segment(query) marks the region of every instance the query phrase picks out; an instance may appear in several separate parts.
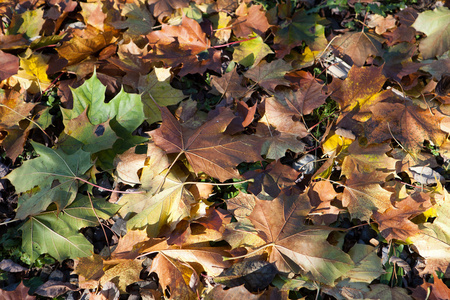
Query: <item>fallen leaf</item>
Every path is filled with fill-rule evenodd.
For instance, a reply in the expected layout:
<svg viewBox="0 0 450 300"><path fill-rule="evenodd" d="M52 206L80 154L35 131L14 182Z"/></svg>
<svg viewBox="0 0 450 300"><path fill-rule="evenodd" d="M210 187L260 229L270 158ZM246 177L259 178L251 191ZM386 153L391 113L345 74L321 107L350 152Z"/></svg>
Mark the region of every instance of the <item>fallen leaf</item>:
<svg viewBox="0 0 450 300"><path fill-rule="evenodd" d="M442 280L438 277L435 272L433 275L433 283L428 282L424 282L419 286L411 290L413 291L412 297L415 299L422 299L426 298L431 300L449 299L450 290Z"/></svg>
<svg viewBox="0 0 450 300"><path fill-rule="evenodd" d="M244 73L244 76L252 80L257 84L266 89L270 91L274 90L276 86L281 85L289 86L289 81L284 78L285 74L292 69L291 65L283 60L279 59L280 60L275 60L269 63L262 61L259 65L255 66L251 69Z"/></svg>
<svg viewBox="0 0 450 300"><path fill-rule="evenodd" d="M240 174L233 168L238 164L244 161L256 161L260 160L258 144L255 139L250 136L232 136L221 134L234 116L233 114L223 114L214 119L209 121L200 127L194 132L184 129L165 107L160 107L161 111L163 122L160 128L149 133L156 144L168 153L184 153L195 173L203 172L222 181L232 178L238 178Z"/></svg>
<svg viewBox="0 0 450 300"><path fill-rule="evenodd" d="M412 26L418 31L424 32L427 36L427 37L421 40L419 46L419 50L425 60L442 54L450 48L450 10L446 7L436 7L432 12L431 10L420 13Z"/></svg>
<svg viewBox="0 0 450 300"><path fill-rule="evenodd" d="M268 261L273 262L280 272L288 272L299 273L313 280L319 281L328 284L332 284L335 279L345 274L345 272L352 268L353 263L349 256L336 247L329 244L326 240L330 230L319 227L304 225L308 214L311 208L306 194L294 194L289 196L283 193L272 201L256 200L256 204L249 218L254 225L259 234L267 243L266 245L269 252Z"/></svg>
<svg viewBox="0 0 450 300"><path fill-rule="evenodd" d="M0 71L0 82L16 74L19 70L19 58L15 56L8 53L6 53L0 50L0 59L2 62L2 68Z"/></svg>
<svg viewBox="0 0 450 300"><path fill-rule="evenodd" d="M233 57L233 61L238 63L246 67L251 67L259 64L259 62L269 54L273 54L274 53L271 49L263 40L260 36L256 36L256 37L250 40L241 42L234 48Z"/></svg>
<svg viewBox="0 0 450 300"><path fill-rule="evenodd" d="M350 57L354 64L359 67L363 66L369 56L382 56L383 52L382 43L384 39L376 35L370 33L362 32L348 32L343 35L336 38L332 44L342 51L342 53Z"/></svg>
<svg viewBox="0 0 450 300"><path fill-rule="evenodd" d="M255 33L260 36L264 34L268 30L269 26L264 10L262 10L262 5L252 5L248 8L246 3L242 2L236 11L236 15L238 16L232 25L233 27L233 33L238 37L247 37L253 33Z"/></svg>
<svg viewBox="0 0 450 300"><path fill-rule="evenodd" d="M141 183L139 178L138 171L144 167L147 156L146 154L136 154L135 152L136 148L134 147L121 154L117 156L114 163L116 167L117 178L118 182L123 182L127 184L139 184Z"/></svg>
<svg viewBox="0 0 450 300"><path fill-rule="evenodd" d="M177 104L185 98L186 98L182 91L174 88L170 84L172 75L171 74L170 68L154 68L149 74L139 76L138 89L141 94L141 99L144 106L144 112L146 121L150 124L161 120L161 115L158 106L168 106Z"/></svg>
<svg viewBox="0 0 450 300"><path fill-rule="evenodd" d="M211 76L211 84L222 94L228 99L240 99L248 93L248 89L242 85L242 76L237 73L236 68L233 68L233 70L229 72L224 74L220 77L215 75Z"/></svg>
<svg viewBox="0 0 450 300"><path fill-rule="evenodd" d="M392 193L381 187L381 185L384 181L386 174L375 171L371 173L359 173L355 171L347 179L344 186L345 188L343 193L342 202L343 206L348 208L352 218L357 218L363 220L369 221L372 214L375 211L383 212L391 206L391 202L390 200Z"/></svg>
<svg viewBox="0 0 450 300"><path fill-rule="evenodd" d="M151 13L157 18L160 23L165 23L166 19L177 9L183 8L189 6L189 2L184 0L149 0L148 3Z"/></svg>
<svg viewBox="0 0 450 300"><path fill-rule="evenodd" d="M170 299L197 299L197 289L199 288L200 282L198 275L189 265L178 261L165 255L160 253L153 260L152 265L149 271L158 274L160 284L162 288L162 292Z"/></svg>
<svg viewBox="0 0 450 300"><path fill-rule="evenodd" d="M283 26L274 30L274 44L273 48L275 49L277 58L282 58L288 54L289 54L292 49L300 45L304 42L313 50L321 50L325 48L327 43L324 33L324 26L326 21L317 14L307 14L305 10L297 10L292 17L286 20L286 26Z"/></svg>
<svg viewBox="0 0 450 300"><path fill-rule="evenodd" d="M15 290L11 291L7 291L2 289L0 289L0 297L5 300L35 300L36 298L35 296L31 296L28 294L29 288L24 285L22 281L21 281L19 285L17 286Z"/></svg>
<svg viewBox="0 0 450 300"><path fill-rule="evenodd" d="M414 217L424 212L429 208L433 206L428 195L424 193L419 194L414 194L405 199L395 203L395 206L392 206L382 213L375 211L372 217L379 225L379 230L382 236L388 241L395 239L402 241L406 241L410 237L420 232L418 225L410 221Z"/></svg>
<svg viewBox="0 0 450 300"><path fill-rule="evenodd" d="M212 49L210 40L206 38L206 34L202 30L200 26L196 21L183 15L182 24L178 26L162 24L161 30L152 32L147 35L148 43L153 50L142 58L157 61L163 61L166 66L176 67L181 64L183 66L178 76L183 76L194 73L204 73L208 68L220 74L220 52L213 48Z"/></svg>

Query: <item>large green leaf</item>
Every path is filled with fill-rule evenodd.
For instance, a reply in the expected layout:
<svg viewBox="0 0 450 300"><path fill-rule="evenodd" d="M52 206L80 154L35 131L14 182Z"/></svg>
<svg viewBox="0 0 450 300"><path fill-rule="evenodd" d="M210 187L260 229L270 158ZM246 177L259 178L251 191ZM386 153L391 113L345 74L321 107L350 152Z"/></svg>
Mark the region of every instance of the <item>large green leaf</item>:
<svg viewBox="0 0 450 300"><path fill-rule="evenodd" d="M144 109L140 95L127 93L122 89L112 100L107 103L105 101L105 94L106 88L97 77L95 70L93 76L89 79L81 86L72 90L73 96L73 109L62 109L63 117L63 122L65 126L64 132L60 135L60 146L66 153L73 153L79 146L91 153L109 149L116 143L119 138L126 140L131 139L131 134L144 120ZM130 144L128 148L134 145Z"/></svg>
<svg viewBox="0 0 450 300"><path fill-rule="evenodd" d="M59 213L54 209L32 216L18 229L22 231L22 248L30 257L33 261L42 254L47 253L60 261L69 258L84 257L92 255L93 247L85 237L79 231L82 227L95 226L99 225L96 215L100 218L107 219L111 216L118 210L119 206L110 203L102 199L93 199L94 212L91 205L90 200L87 196L79 195L72 204Z"/></svg>
<svg viewBox="0 0 450 300"><path fill-rule="evenodd" d="M39 143L31 142L35 150L39 157L31 160L25 161L22 166L12 171L7 177L15 187L17 193L29 192L19 197L19 204L16 216L17 219L23 219L28 216L35 215L47 209L50 204L54 202L61 211L74 200L78 189L78 181L75 177L82 177L92 165L90 158L90 154L80 149L70 156L61 151L48 148Z"/></svg>

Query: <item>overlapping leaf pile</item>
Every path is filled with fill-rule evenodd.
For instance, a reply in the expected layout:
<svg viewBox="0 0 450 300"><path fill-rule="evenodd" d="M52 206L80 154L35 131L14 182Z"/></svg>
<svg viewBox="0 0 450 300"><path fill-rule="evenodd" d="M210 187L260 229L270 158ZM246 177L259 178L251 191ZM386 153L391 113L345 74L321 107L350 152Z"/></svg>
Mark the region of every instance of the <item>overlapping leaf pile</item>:
<svg viewBox="0 0 450 300"><path fill-rule="evenodd" d="M1 79L0 112L0 143L15 169L6 176L19 196L14 218L22 235L22 249L32 264L45 253L58 260L75 259L79 286L49 281L34 291L40 295L54 297L68 290L86 289L98 299L117 299L120 294L132 293L147 297L178 299L258 297L284 298L314 295L319 291L337 299L408 298L438 297L449 292L441 278L450 278L450 228L448 224L450 201L445 185L450 163L448 89L450 62L450 10L442 5L427 9L398 9L386 16L371 14L371 5L353 7L365 12L364 27L343 31L335 21L347 22L341 13L326 6L312 7L292 1L263 5L248 1L86 1L4 1L0 6L3 23L0 39ZM102 225L115 214L116 245L95 254L84 228ZM94 187L109 174L115 181L106 200ZM339 76L332 70L339 56L353 67ZM6 296L28 293L22 284ZM306 163L302 157L309 152L317 155ZM35 158L28 159L22 154L33 149ZM403 282L393 277L398 274L407 274Z"/></svg>

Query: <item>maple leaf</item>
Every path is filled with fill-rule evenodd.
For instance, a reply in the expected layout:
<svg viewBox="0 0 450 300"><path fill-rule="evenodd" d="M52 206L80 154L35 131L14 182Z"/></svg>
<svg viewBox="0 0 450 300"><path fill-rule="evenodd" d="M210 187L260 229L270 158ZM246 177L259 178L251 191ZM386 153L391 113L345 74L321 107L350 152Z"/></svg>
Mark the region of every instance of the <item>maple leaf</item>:
<svg viewBox="0 0 450 300"><path fill-rule="evenodd" d="M233 57L233 61L238 63L246 67L250 67L254 65L258 65L261 60L269 54L273 54L273 52L267 44L263 40L260 36L256 36L255 38L250 40L244 41L240 43L234 47Z"/></svg>
<svg viewBox="0 0 450 300"><path fill-rule="evenodd" d="M102 10L103 6L103 3L99 2L95 3L80 3L81 8L81 12L80 12L84 19L86 25L90 25L100 30L100 31L104 31L104 22L107 16Z"/></svg>
<svg viewBox="0 0 450 300"><path fill-rule="evenodd" d="M269 26L264 10L262 10L262 5L253 5L248 8L246 3L242 2L236 11L236 15L239 17L232 23L234 34L238 37L246 37L254 32L258 35L262 35L268 30Z"/></svg>
<svg viewBox="0 0 450 300"><path fill-rule="evenodd" d="M409 220L424 212L432 206L428 195L424 193L421 193L417 195L414 194L403 200L397 202L395 206L388 208L384 213L374 212L373 218L379 225L379 230L381 234L387 241L391 241L393 239L397 239L405 242L409 237L414 235L420 231L418 225Z"/></svg>
<svg viewBox="0 0 450 300"><path fill-rule="evenodd" d="M2 68L0 71L0 82L12 76L13 75L17 74L17 73L19 69L19 58L15 56L8 53L6 53L0 50L0 59L2 62Z"/></svg>
<svg viewBox="0 0 450 300"><path fill-rule="evenodd" d="M311 184L307 192L311 204L313 208L311 212L311 218L316 225L324 224L329 225L336 221L340 210L336 207L331 205L331 201L333 201L338 195L334 189L333 185L328 181L319 181Z"/></svg>
<svg viewBox="0 0 450 300"><path fill-rule="evenodd" d="M372 55L375 56L382 56L383 52L382 43L384 39L376 35L369 33L362 32L348 32L334 40L333 45L338 47L346 55L348 55L356 66L360 67L364 65L367 58Z"/></svg>
<svg viewBox="0 0 450 300"><path fill-rule="evenodd" d="M303 151L305 145L299 140L309 134L304 124L297 120L297 112L290 109L284 106L272 97L265 99L263 103L264 114L257 127L257 135L265 139L264 143L262 147L261 154L266 156L269 159L278 159L284 156L288 149L296 153Z"/></svg>
<svg viewBox="0 0 450 300"><path fill-rule="evenodd" d="M295 186L295 181L298 177L300 173L288 165L283 165L278 159L266 166L264 170L259 169L257 170L249 171L243 174L244 178L249 179L253 177L254 181L249 183L249 187L248 190L260 199L267 197L274 198L278 196L282 190Z"/></svg>
<svg viewBox="0 0 450 300"><path fill-rule="evenodd" d="M248 89L242 85L242 76L237 73L236 68L233 68L233 70L224 74L220 77L215 75L211 76L211 84L221 93L228 99L239 99L243 97L248 93Z"/></svg>
<svg viewBox="0 0 450 300"><path fill-rule="evenodd" d="M284 100L291 109L301 116L310 114L315 109L321 106L325 101L328 96L322 93L323 86L320 81L314 77L311 73L303 71L298 71L286 74L286 79L298 85L299 89L294 92L294 91L287 89L280 89L275 92L275 97L281 101Z"/></svg>
<svg viewBox="0 0 450 300"><path fill-rule="evenodd" d="M436 56L439 56L445 52L450 48L450 10L446 7L437 7L432 11L427 11L420 13L412 26L417 30L425 33L427 37L420 41L419 50L424 59L432 58Z"/></svg>
<svg viewBox="0 0 450 300"><path fill-rule="evenodd" d="M342 203L344 207L347 207L352 217L367 221L369 221L373 211L383 212L391 206L391 202L390 200L392 193L384 189L380 186L384 181L386 174L375 171L371 173L359 173L355 171L346 179L344 192L342 198Z"/></svg>
<svg viewBox="0 0 450 300"><path fill-rule="evenodd" d="M192 267L187 264L166 256L160 253L153 259L152 265L149 272L154 272L158 275L160 279L159 281L163 291L167 289L170 290L171 299L198 299L197 294L197 289L199 289L200 281L198 275Z"/></svg>
<svg viewBox="0 0 450 300"><path fill-rule="evenodd" d="M68 155L61 151L48 148L40 144L32 142L32 145L39 157L31 160L25 161L21 167L14 170L6 176L15 187L17 193L30 192L19 197L19 205L16 216L17 219L23 219L30 215L35 215L45 210L50 203L57 202L58 210L60 211L74 200L76 196L78 187L78 182L77 177L83 177L85 172L92 166L89 153L79 150L72 155Z"/></svg>
<svg viewBox="0 0 450 300"><path fill-rule="evenodd" d="M174 10L186 7L190 6L189 5L189 1L183 0L149 0L148 3L150 10L155 17L157 17L159 22L161 23L165 23L166 18L170 16L173 12Z"/></svg>
<svg viewBox="0 0 450 300"><path fill-rule="evenodd" d="M171 76L170 68L154 68L149 74L140 76L138 83L138 91L142 94L141 98L144 105L144 113L147 121L149 124L162 120L158 106L168 106L177 104L186 97L181 90L175 89L170 85Z"/></svg>
<svg viewBox="0 0 450 300"><path fill-rule="evenodd" d="M68 65L73 65L78 63L90 56L90 55L99 51L115 40L114 36L112 31L101 32L95 28L88 25L86 29L82 30L78 29L73 30L73 37L69 40L64 42L57 50L60 56L68 61Z"/></svg>
<svg viewBox="0 0 450 300"><path fill-rule="evenodd" d="M344 80L334 78L332 82L328 87L328 89L331 93L331 98L338 103L343 112L348 112L357 107L361 108L370 106L379 101L379 97L378 93L381 89L386 79L382 74L382 68L374 66L362 67L353 66L350 70L346 79ZM370 85L366 84L368 82L372 83Z"/></svg>
<svg viewBox="0 0 450 300"><path fill-rule="evenodd" d="M11 22L8 28L7 33L9 35L22 34L23 37L29 40L38 36L41 29L44 24L45 20L43 19L44 11L43 7L38 9L31 10L27 10L20 14L15 13L12 17Z"/></svg>
<svg viewBox="0 0 450 300"><path fill-rule="evenodd" d="M282 58L290 52L295 47L299 46L304 42L313 49L317 50L325 48L327 43L324 34L324 25L326 21L317 14L307 14L305 10L299 10L291 18L286 20L287 25L283 25L281 28L274 30L274 45L273 47L276 51L276 55L278 58Z"/></svg>
<svg viewBox="0 0 450 300"><path fill-rule="evenodd" d="M398 287L391 287L387 285L381 284L371 284L370 287L371 291L365 293L364 295L364 299L409 299L408 290Z"/></svg>
<svg viewBox="0 0 450 300"><path fill-rule="evenodd" d="M372 113L372 118L364 125L367 139L369 143L379 143L394 138L401 143L404 148L413 153L417 153L422 147L425 140L431 141L436 145L440 145L446 140L446 133L441 130L439 126L440 121L444 116L434 109L430 110L421 108L410 101L398 97L391 91L386 91L387 100L379 102L369 108Z"/></svg>
<svg viewBox="0 0 450 300"><path fill-rule="evenodd" d="M280 60L275 60L269 63L262 61L259 65L255 66L251 69L244 73L245 77L253 80L257 84L266 89L270 91L274 90L276 86L281 85L289 86L289 81L284 78L285 74L292 69L291 65L283 60L279 59Z"/></svg>
<svg viewBox="0 0 450 300"><path fill-rule="evenodd" d="M354 141L347 149L348 154L345 157L342 163L342 175L350 176L355 170L360 173L370 173L376 171L376 170L386 172L386 175L396 169L397 160L386 155L392 148L387 144L377 144L365 147L361 147L358 141Z"/></svg>
<svg viewBox="0 0 450 300"><path fill-rule="evenodd" d="M90 256L93 251L93 246L79 231L82 227L97 226L99 222L97 218L107 219L117 212L118 206L107 202L103 199L96 199L91 201L88 196L78 196L70 205L66 207L59 213L54 209L49 209L44 212L30 216L28 220L18 229L22 231L22 250L27 253L33 263L41 254L48 253L56 259L61 261L68 258ZM95 212L91 209L93 204Z"/></svg>
<svg viewBox="0 0 450 300"><path fill-rule="evenodd" d="M29 48L20 60L20 66L19 70L16 75L12 76L19 81L22 87L31 93L37 93L45 91L50 85L51 81L48 77L46 71L48 66L47 64L49 59L47 56L40 54L33 54Z"/></svg>
<svg viewBox="0 0 450 300"><path fill-rule="evenodd" d="M133 139L131 134L144 120L143 104L139 95L126 93L122 88L118 94L109 102L105 104L105 94L106 88L99 80L94 69L94 73L90 79L86 80L82 86L72 90L73 98L73 109L61 109L63 114L63 121L65 125L64 133L61 134L60 146L68 153L72 153L81 146L87 151L92 153L107 149L117 145L115 151L119 152L121 144L116 142L119 136L124 143L138 143L147 140L142 138Z"/></svg>
<svg viewBox="0 0 450 300"><path fill-rule="evenodd" d="M253 136L231 136L222 134L234 116L231 112L228 114L223 113L217 117L207 122L193 132L189 130L184 129L172 115L166 107L160 107L163 121L161 127L149 133L156 144L168 153L184 153L192 168L196 173L203 172L222 181L232 178L239 178L239 173L233 168L243 161L250 162L260 160L258 141Z"/></svg>
<svg viewBox="0 0 450 300"><path fill-rule="evenodd" d="M121 198L119 203L123 205L119 212L125 215L138 213L128 220L127 225L129 229L146 227L150 237L156 237L159 233L163 225L168 225L173 228L177 222L190 215L191 207L195 202L191 193L186 188L184 184L187 176L183 171L173 167L172 170L166 178L161 175L159 180L165 182L162 191L156 194L151 190L144 194L131 194L125 195Z"/></svg>
<svg viewBox="0 0 450 300"><path fill-rule="evenodd" d="M35 106L35 103L28 103L24 101L26 96L25 90L21 89L20 91L0 89L0 130L8 132L5 138L1 133L0 142L5 149L8 156L14 159L22 152L28 132L30 128L28 126L24 128L18 124L19 122L28 116Z"/></svg>
<svg viewBox="0 0 450 300"><path fill-rule="evenodd" d="M349 256L337 248L329 244L326 240L330 230L319 227L303 225L311 208L306 194L299 195L295 194L288 196L283 193L272 201L268 201L256 199L256 203L252 213L248 217L254 225L260 236L266 241L269 253L268 262L273 262L280 272L290 272L299 273L308 276L310 279L332 285L335 279L343 275L347 271L352 268L353 263Z"/></svg>
<svg viewBox="0 0 450 300"><path fill-rule="evenodd" d="M35 300L36 298L35 296L31 296L28 294L29 288L24 285L22 281L21 281L19 285L12 291L7 291L3 289L0 289L0 297L5 300L19 300L17 299L24 300Z"/></svg>
<svg viewBox="0 0 450 300"><path fill-rule="evenodd" d="M211 47L211 43L206 37L200 26L196 21L183 15L182 24L178 26L163 24L161 30L152 32L146 36L148 40L148 44L152 47L153 51L143 57L145 59L150 59L156 61L162 61L169 66L175 67L181 64L183 66L178 76L184 76L191 73L202 73L208 69L215 71L219 74L221 65L220 60L220 52Z"/></svg>
<svg viewBox="0 0 450 300"><path fill-rule="evenodd" d="M415 299L422 299L426 298L431 300L448 299L450 294L450 290L447 286L443 281L443 280L439 278L435 272L433 275L433 283L428 282L424 282L419 286L413 289L410 289L414 292L411 296Z"/></svg>
<svg viewBox="0 0 450 300"><path fill-rule="evenodd" d="M148 10L146 5L142 2L138 1L140 2L127 3L123 6L121 14L122 14L126 17L126 21L116 21L111 24L116 28L121 29L128 28L127 33L132 36L145 35L151 32L154 25L155 21L153 17Z"/></svg>
<svg viewBox="0 0 450 300"><path fill-rule="evenodd" d="M448 268L448 262L450 259L450 227L448 221L450 217L450 203L447 199L440 205L435 205L436 212L437 216L433 223L427 223L419 225L421 232L409 239L414 245L416 250L425 260L426 268L420 273L425 274L432 274L436 270L443 272L446 277L450 276L450 271Z"/></svg>

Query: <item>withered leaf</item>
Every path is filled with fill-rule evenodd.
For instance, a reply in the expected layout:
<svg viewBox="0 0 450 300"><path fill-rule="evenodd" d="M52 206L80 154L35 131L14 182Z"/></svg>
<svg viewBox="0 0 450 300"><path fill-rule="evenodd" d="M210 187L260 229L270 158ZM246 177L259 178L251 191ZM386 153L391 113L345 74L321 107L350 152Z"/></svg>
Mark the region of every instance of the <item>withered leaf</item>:
<svg viewBox="0 0 450 300"><path fill-rule="evenodd" d="M150 133L156 145L160 147L168 153L184 153L195 173L203 172L222 181L232 178L238 178L239 174L235 168L238 164L245 161L249 162L261 160L259 153L260 149L259 142L255 137L242 135L234 136L222 134L230 122L234 117L234 113L222 114L206 123L193 132L182 127L166 107L160 107L163 121L161 127L151 132Z"/></svg>

